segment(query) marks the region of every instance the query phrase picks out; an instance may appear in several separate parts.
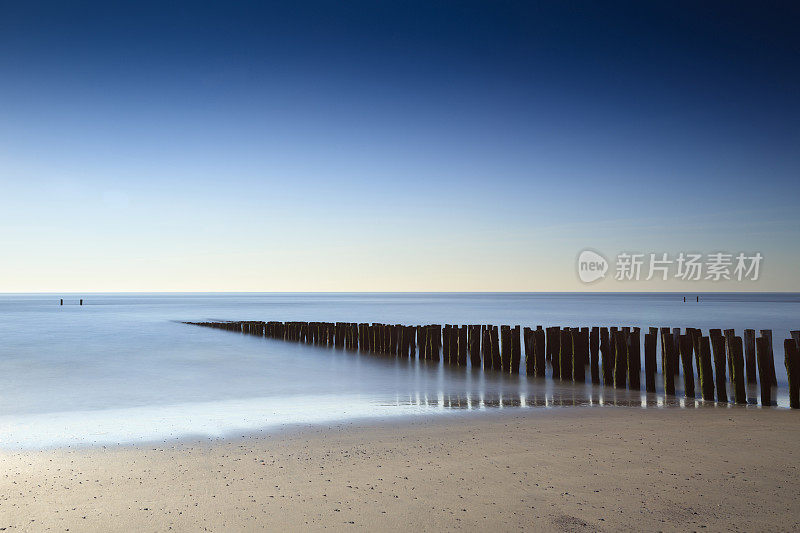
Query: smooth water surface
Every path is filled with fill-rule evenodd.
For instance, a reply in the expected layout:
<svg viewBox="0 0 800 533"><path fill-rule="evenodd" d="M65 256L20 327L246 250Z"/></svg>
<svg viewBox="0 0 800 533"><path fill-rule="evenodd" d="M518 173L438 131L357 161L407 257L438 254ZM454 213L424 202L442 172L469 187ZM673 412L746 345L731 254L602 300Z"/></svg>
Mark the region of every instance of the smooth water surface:
<svg viewBox="0 0 800 533"><path fill-rule="evenodd" d="M11 448L138 442L195 436L222 436L295 424L322 422L378 416L409 415L460 409L488 409L498 406L542 406L611 404L636 405L663 405L661 396L609 390L589 384L576 386L522 376L510 376L273 340L187 325L180 321L248 320L380 322L415 325L429 323L588 326L655 326L712 328L773 329L780 405L786 405L786 379L783 361L783 339L800 326L800 294L702 294L700 303L676 294L281 294L170 294L0 295L0 447ZM666 403L686 405L683 400L671 399Z"/></svg>

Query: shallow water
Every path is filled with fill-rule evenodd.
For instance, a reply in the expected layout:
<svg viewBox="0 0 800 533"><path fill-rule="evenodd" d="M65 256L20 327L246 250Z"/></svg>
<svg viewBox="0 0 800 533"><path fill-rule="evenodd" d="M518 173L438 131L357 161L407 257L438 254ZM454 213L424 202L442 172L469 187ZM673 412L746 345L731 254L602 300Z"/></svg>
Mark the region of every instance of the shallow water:
<svg viewBox="0 0 800 533"><path fill-rule="evenodd" d="M800 326L800 294L705 294L699 303L682 301L683 294L571 294L95 294L66 296L64 306L57 305L61 295L0 295L0 448L19 448L139 442L197 436L221 436L294 424L470 409L598 404L663 406L663 396L610 390L588 384L576 386L540 379L503 375L274 340L187 325L179 321L250 320L303 320L402 323L475 323L577 326L613 325L724 328L774 329L779 405L787 406L782 340ZM700 405L672 397L666 405ZM86 305L76 305L82 296Z"/></svg>

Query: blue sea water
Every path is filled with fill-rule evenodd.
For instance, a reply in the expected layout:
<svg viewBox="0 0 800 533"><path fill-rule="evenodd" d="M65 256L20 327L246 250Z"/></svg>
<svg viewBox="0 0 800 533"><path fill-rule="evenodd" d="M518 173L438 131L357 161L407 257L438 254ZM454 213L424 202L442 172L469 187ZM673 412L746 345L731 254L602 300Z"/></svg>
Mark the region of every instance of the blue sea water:
<svg viewBox="0 0 800 533"><path fill-rule="evenodd" d="M247 320L382 322L414 325L428 323L587 326L657 326L710 328L773 329L779 406L787 406L783 343L790 330L800 329L800 294L700 294L700 301L677 294L499 293L297 294L197 294L0 294L0 447L8 449L145 442L192 437L221 437L297 424L322 423L361 418L511 408L609 404L653 406L670 405L698 406L702 403L592 386L557 383L552 380L504 375L274 340L187 325L181 321Z"/></svg>

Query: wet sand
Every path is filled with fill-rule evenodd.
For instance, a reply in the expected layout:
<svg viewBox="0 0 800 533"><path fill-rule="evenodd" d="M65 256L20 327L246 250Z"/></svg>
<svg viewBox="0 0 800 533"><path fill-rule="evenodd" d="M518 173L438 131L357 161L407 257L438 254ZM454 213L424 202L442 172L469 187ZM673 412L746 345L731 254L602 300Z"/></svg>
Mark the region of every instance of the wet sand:
<svg viewBox="0 0 800 533"><path fill-rule="evenodd" d="M652 409L596 407L592 408L516 409L492 412L297 429L276 435L252 436L226 441L26 452L0 452L0 527L8 531L190 531L359 529L364 530L514 530L525 529L558 531L623 530L799 530L800 524L800 414L791 411L735 408Z"/></svg>

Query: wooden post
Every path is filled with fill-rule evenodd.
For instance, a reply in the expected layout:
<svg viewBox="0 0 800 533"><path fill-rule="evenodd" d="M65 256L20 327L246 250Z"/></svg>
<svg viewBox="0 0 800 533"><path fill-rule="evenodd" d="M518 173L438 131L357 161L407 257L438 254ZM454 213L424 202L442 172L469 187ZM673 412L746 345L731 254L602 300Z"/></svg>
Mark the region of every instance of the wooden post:
<svg viewBox="0 0 800 533"><path fill-rule="evenodd" d="M770 374L770 366L767 360L770 355L769 340L766 336L761 336L756 339L756 346L759 376L759 380L761 388L761 402L762 406L769 406L773 405L772 394L772 380Z"/></svg>
<svg viewBox="0 0 800 533"><path fill-rule="evenodd" d="M573 363L572 342L570 328L564 327L566 328L561 329L560 342L560 355L559 359L560 363L560 376L561 380L573 380Z"/></svg>
<svg viewBox="0 0 800 533"><path fill-rule="evenodd" d="M727 360L725 346L725 340L718 329L709 329L711 345L713 350L713 358L715 378L715 382L717 393L717 400L720 402L728 402L727 389L726 368Z"/></svg>
<svg viewBox="0 0 800 533"><path fill-rule="evenodd" d="M545 377L546 365L546 356L545 333L541 326L538 326L534 333L534 348L536 364L535 368L535 372L538 377Z"/></svg>
<svg viewBox="0 0 800 533"><path fill-rule="evenodd" d="M592 327L591 329L589 341L590 359L590 367L591 379L593 384L600 384L599 365L599 347L600 343L599 334L599 327Z"/></svg>
<svg viewBox="0 0 800 533"><path fill-rule="evenodd" d="M627 347L628 357L628 373L629 389L638 391L641 390L641 351L640 328L636 326L628 336L628 343Z"/></svg>
<svg viewBox="0 0 800 533"><path fill-rule="evenodd" d="M535 369L535 359L533 351L533 337L532 330L528 327L523 327L523 342L525 359L524 362L526 376L533 376Z"/></svg>
<svg viewBox="0 0 800 533"><path fill-rule="evenodd" d="M673 368L675 377L679 376L680 372L681 365L680 360L680 334L681 328L673 328L672 333L673 337L674 355Z"/></svg>
<svg viewBox="0 0 800 533"><path fill-rule="evenodd" d="M492 368L491 341L491 333L490 335L491 324L484 327L482 325L482 345L483 367L484 371L493 369Z"/></svg>
<svg viewBox="0 0 800 533"><path fill-rule="evenodd" d="M793 409L800 409L800 352L797 341L793 339L787 339L784 341L785 359L785 364L789 387L789 395L790 407Z"/></svg>
<svg viewBox="0 0 800 533"><path fill-rule="evenodd" d="M560 379L561 377L560 352L561 354L561 335L562 335L560 327L552 327L551 337L548 341L548 345L552 347L551 359L552 375L553 379Z"/></svg>
<svg viewBox="0 0 800 533"><path fill-rule="evenodd" d="M627 336L624 330L615 331L613 338L615 353L614 380L614 387L618 389L625 389L627 384L627 364L628 360L627 345Z"/></svg>
<svg viewBox="0 0 800 533"><path fill-rule="evenodd" d="M469 345L470 362L472 368L479 368L481 365L481 355L480 351L481 343L481 325L470 325L468 332L469 337L468 341Z"/></svg>
<svg viewBox="0 0 800 533"><path fill-rule="evenodd" d="M83 303L83 299L80 299L80 304L82 307Z"/></svg>
<svg viewBox="0 0 800 533"><path fill-rule="evenodd" d="M768 365L767 369L768 373L768 377L770 378L772 386L777 386L776 372L775 369L774 358L773 343L772 330L765 329L767 330L760 330L762 336L767 339L767 347L769 354L765 361Z"/></svg>
<svg viewBox="0 0 800 533"><path fill-rule="evenodd" d="M521 355L520 338L520 326L516 325L510 332L511 344L511 361L510 373L515 374L520 372Z"/></svg>
<svg viewBox="0 0 800 533"><path fill-rule="evenodd" d="M668 328L662 328L661 333L662 348L664 353L663 360L662 374L664 379L664 385L665 395L675 395L675 373L673 367L675 359L674 356L675 352L674 339L672 334Z"/></svg>
<svg viewBox="0 0 800 533"><path fill-rule="evenodd" d="M583 328L579 329L575 328L572 335L574 359L574 364L573 373L575 382L582 384L585 383L585 371L589 358L589 332L588 328Z"/></svg>
<svg viewBox="0 0 800 533"><path fill-rule="evenodd" d="M459 327L458 344L458 364L461 366L467 366L468 342L468 326L463 325Z"/></svg>
<svg viewBox="0 0 800 533"><path fill-rule="evenodd" d="M703 400L710 401L714 401L714 379L709 337L701 337L700 342L700 364L698 370L700 378L701 389Z"/></svg>
<svg viewBox="0 0 800 533"><path fill-rule="evenodd" d="M613 386L614 357L608 327L600 327L600 349L602 357L601 363L603 382L603 386Z"/></svg>
<svg viewBox="0 0 800 533"><path fill-rule="evenodd" d="M684 388L685 397L690 398L695 398L695 389L693 365L692 352L692 339L689 333L680 336L680 355L683 368Z"/></svg>
<svg viewBox="0 0 800 533"><path fill-rule="evenodd" d="M737 404L747 404L746 387L746 377L744 367L743 345L741 337L735 335L729 339L729 358L731 361L731 379L734 389L734 399Z"/></svg>
<svg viewBox="0 0 800 533"><path fill-rule="evenodd" d="M449 364L451 355L450 353L451 347L451 325L445 324L442 331L443 341L442 358L445 364Z"/></svg>
<svg viewBox="0 0 800 533"><path fill-rule="evenodd" d="M501 372L506 373L509 371L511 354L511 337L510 326L506 325L500 325L500 340L501 344L500 361L500 368Z"/></svg>
<svg viewBox="0 0 800 533"><path fill-rule="evenodd" d="M60 301L60 305L63 306L63 298L61 298Z"/></svg>
<svg viewBox="0 0 800 533"><path fill-rule="evenodd" d="M492 368L496 370L502 370L501 366L500 355L500 350L498 330L498 326L492 326L490 333L491 339L491 348Z"/></svg>
<svg viewBox="0 0 800 533"><path fill-rule="evenodd" d="M656 391L655 379L656 369L656 344L657 338L655 334L651 332L645 334L645 371L646 391L650 393L655 393Z"/></svg>

